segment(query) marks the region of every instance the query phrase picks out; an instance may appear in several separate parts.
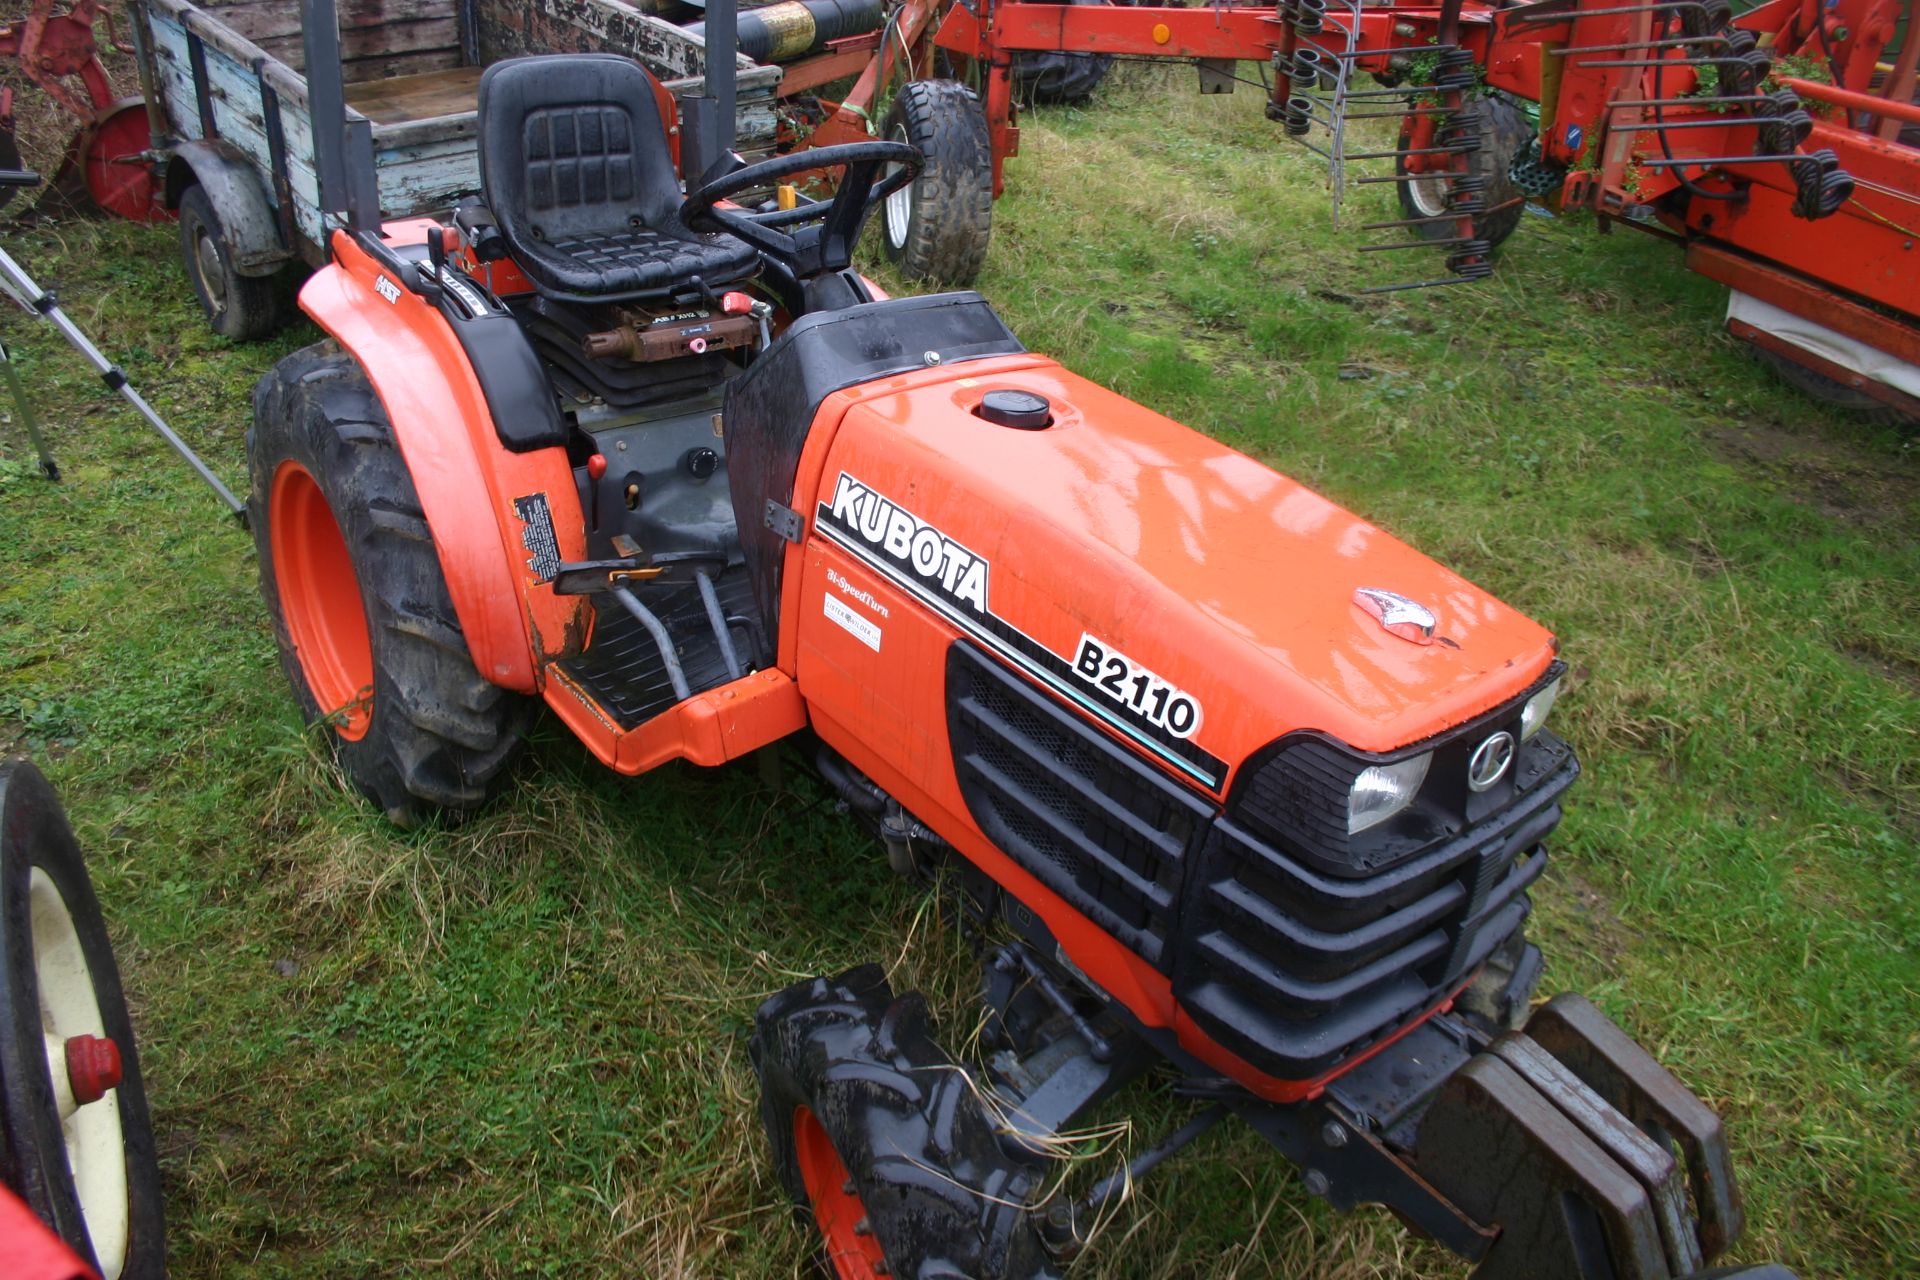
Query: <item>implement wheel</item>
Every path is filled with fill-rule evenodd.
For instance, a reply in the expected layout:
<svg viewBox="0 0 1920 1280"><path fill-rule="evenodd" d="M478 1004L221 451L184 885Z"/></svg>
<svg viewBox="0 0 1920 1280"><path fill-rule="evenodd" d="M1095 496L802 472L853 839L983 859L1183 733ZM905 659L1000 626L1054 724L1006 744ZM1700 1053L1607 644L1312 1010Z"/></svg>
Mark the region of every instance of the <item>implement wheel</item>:
<svg viewBox="0 0 1920 1280"><path fill-rule="evenodd" d="M1534 131L1532 125L1520 108L1506 99L1489 95L1470 100L1457 115L1458 122L1480 135L1480 149L1468 154L1468 172L1485 180L1484 204L1487 211L1474 220L1474 236L1496 247L1516 229L1525 210L1520 191L1509 176L1513 162L1525 151ZM1449 183L1445 175L1396 184L1403 218L1428 218L1446 215ZM1416 238L1444 241L1456 235L1453 223L1435 223L1407 228ZM1399 148L1410 147L1411 118L1401 129ZM1397 172L1406 175L1405 160L1396 161Z"/></svg>
<svg viewBox="0 0 1920 1280"><path fill-rule="evenodd" d="M955 286L970 285L983 265L991 235L992 199L992 160L986 120L978 97L954 80L909 81L898 93L886 123L885 138L917 146L926 159L920 176L884 200L881 222L886 257L908 278Z"/></svg>
<svg viewBox="0 0 1920 1280"><path fill-rule="evenodd" d="M1066 104L1083 102L1090 97L1109 71L1113 62L1113 55L1061 50L1018 50L1013 55L1012 73L1017 91L1027 101L1038 104ZM1052 0L1064 3L1095 6L1108 4L1111 0Z"/></svg>
<svg viewBox="0 0 1920 1280"><path fill-rule="evenodd" d="M74 837L49 783L29 762L0 763L0 1049L1 1175L39 1217L107 1280L142 1280L163 1275L165 1255L158 1169L149 1114L129 1018L106 928Z"/></svg>
<svg viewBox="0 0 1920 1280"><path fill-rule="evenodd" d="M531 712L527 700L489 683L477 672L459 626L415 488L395 444L384 408L357 363L330 341L282 359L255 387L255 428L248 434L252 484L248 507L266 600L285 670L306 721L319 727L351 782L399 825L412 826L436 813L455 813L479 807L518 749Z"/></svg>
<svg viewBox="0 0 1920 1280"><path fill-rule="evenodd" d="M933 1040L923 1000L916 993L894 998L878 966L861 966L832 979L820 978L788 988L760 1006L750 1053L762 1085L761 1111L776 1169L804 1220L820 1235L824 1270L839 1280L869 1280L877 1276L995 1280L1037 1280L1055 1275L1025 1204L1040 1189L1041 1169L1007 1157L973 1083Z"/></svg>
<svg viewBox="0 0 1920 1280"><path fill-rule="evenodd" d="M277 277L242 275L234 265L224 229L204 188L195 184L182 195L179 204L179 231L184 265L212 332L240 342L267 337L282 326Z"/></svg>

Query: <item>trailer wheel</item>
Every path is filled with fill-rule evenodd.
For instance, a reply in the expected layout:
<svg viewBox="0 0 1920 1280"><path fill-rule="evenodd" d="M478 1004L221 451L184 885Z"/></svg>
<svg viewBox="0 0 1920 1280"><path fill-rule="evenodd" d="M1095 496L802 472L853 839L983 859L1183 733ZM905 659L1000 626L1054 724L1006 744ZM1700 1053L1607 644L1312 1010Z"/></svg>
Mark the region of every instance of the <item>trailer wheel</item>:
<svg viewBox="0 0 1920 1280"><path fill-rule="evenodd" d="M1038 104L1067 104L1083 102L1093 94L1114 63L1112 55L1060 50L1021 50L1013 54L1012 73L1017 91L1027 101ZM1056 2L1084 5L1106 5L1112 0L1052 0Z"/></svg>
<svg viewBox="0 0 1920 1280"><path fill-rule="evenodd" d="M455 814L481 806L520 746L531 703L480 676L460 630L429 529L383 407L360 367L333 342L322 342L281 360L255 387L255 427L249 434L251 490L248 506L265 598L287 677L307 722L318 726L351 782L400 826L412 826L437 813Z"/></svg>
<svg viewBox="0 0 1920 1280"><path fill-rule="evenodd" d="M1025 1204L1040 1187L1040 1169L1007 1157L972 1080L933 1040L923 999L914 993L895 999L879 967L870 965L789 987L760 1006L750 1052L762 1086L760 1108L778 1174L803 1219L821 1235L823 1269L840 1280L893 1277L969 1277L973 1280L1040 1280L1055 1274Z"/></svg>
<svg viewBox="0 0 1920 1280"><path fill-rule="evenodd" d="M163 1275L165 1256L158 1165L132 1030L105 924L76 842L50 784L29 762L0 763L0 990L0 1101L5 1180L70 1247L108 1280L142 1280Z"/></svg>
<svg viewBox="0 0 1920 1280"><path fill-rule="evenodd" d="M1524 212L1522 193L1509 176L1513 161L1524 153L1535 130L1519 107L1504 98L1487 95L1469 101L1458 115L1463 123L1481 136L1481 148L1469 154L1469 173L1486 180L1485 206L1489 211L1474 220L1474 236L1496 247L1516 229ZM1403 218L1442 217L1447 211L1448 182L1443 175L1397 184ZM1431 240L1451 239L1456 232L1448 222L1408 228L1415 237ZM1404 150L1409 144L1411 121L1402 126L1399 147ZM1396 161L1397 172L1403 176L1408 172L1403 161Z"/></svg>
<svg viewBox="0 0 1920 1280"><path fill-rule="evenodd" d="M885 198L881 223L886 257L908 278L958 286L972 283L984 263L991 234L992 200L992 158L985 117L978 96L953 79L908 82L896 97L886 123L886 139L915 145L927 160L917 179Z"/></svg>
<svg viewBox="0 0 1920 1280"><path fill-rule="evenodd" d="M1845 411L1874 426L1912 431L1920 430L1920 420L1864 392L1799 363L1784 355L1749 342L1749 351L1779 379L1808 397Z"/></svg>
<svg viewBox="0 0 1920 1280"><path fill-rule="evenodd" d="M282 313L276 276L247 276L236 271L224 229L203 187L194 184L181 195L178 208L180 237L184 266L212 331L239 342L267 337L281 327Z"/></svg>

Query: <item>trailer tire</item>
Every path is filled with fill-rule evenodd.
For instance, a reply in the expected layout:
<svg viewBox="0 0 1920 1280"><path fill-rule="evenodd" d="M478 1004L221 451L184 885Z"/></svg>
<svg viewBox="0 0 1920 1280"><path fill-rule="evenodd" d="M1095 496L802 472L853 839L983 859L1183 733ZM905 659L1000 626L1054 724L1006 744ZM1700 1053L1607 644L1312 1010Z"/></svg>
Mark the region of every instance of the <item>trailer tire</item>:
<svg viewBox="0 0 1920 1280"><path fill-rule="evenodd" d="M269 336L282 326L284 309L276 276L250 276L241 274L234 265L231 249L220 219L204 188L196 183L181 195L178 208L182 261L212 331L236 341L249 341Z"/></svg>
<svg viewBox="0 0 1920 1280"><path fill-rule="evenodd" d="M761 1083L760 1108L776 1171L804 1221L821 1235L826 1274L852 1280L877 1274L882 1263L896 1277L968 1277L974 1280L1044 1280L1055 1275L1026 1203L1040 1187L1040 1168L1008 1157L971 1079L933 1040L924 1001L916 992L895 999L878 965L794 985L768 999L758 1010L750 1054Z"/></svg>
<svg viewBox="0 0 1920 1280"><path fill-rule="evenodd" d="M879 219L885 256L906 278L956 286L971 285L984 264L991 236L992 204L992 157L985 116L978 97L955 80L927 80L907 82L896 97L886 122L885 138L917 146L926 159L918 178L885 199Z"/></svg>
<svg viewBox="0 0 1920 1280"><path fill-rule="evenodd" d="M1481 134L1483 145L1469 156L1469 173L1486 179L1485 204L1489 211L1474 220L1474 236L1496 247L1516 229L1525 210L1521 192L1511 179L1511 166L1526 150L1535 130L1519 106L1503 97L1489 94L1470 100L1458 114ZM1397 183L1402 216L1409 219L1437 216L1445 212L1444 179ZM1407 228L1416 238L1431 240L1451 239L1456 234L1450 224L1442 223ZM1409 144L1410 122L1402 125L1399 146L1403 151ZM1395 162L1398 175L1407 174L1403 159Z"/></svg>
<svg viewBox="0 0 1920 1280"><path fill-rule="evenodd" d="M1017 91L1024 100L1036 104L1070 104L1083 102L1094 93L1112 66L1113 55L1061 50L1020 50L1013 54L1012 73ZM1076 5L1106 5L1112 0L1052 0Z"/></svg>
<svg viewBox="0 0 1920 1280"><path fill-rule="evenodd" d="M0 1178L83 1259L110 1280L148 1280L164 1275L165 1247L158 1163L131 1023L104 920L75 839L51 785L31 763L21 760L0 764L0 1029ZM118 1051L119 1081L96 1100L77 1106L63 1128L60 1093L46 1049L48 1036L64 1041L77 1034L109 1039ZM70 1090L73 1068L61 1069Z"/></svg>
<svg viewBox="0 0 1920 1280"><path fill-rule="evenodd" d="M384 407L354 359L328 340L282 359L254 388L255 425L248 438L251 480L248 508L265 599L286 674L306 722L319 728L350 782L399 826L412 827L435 815L455 817L482 805L518 750L531 716L531 702L482 678L470 655L413 482L396 445Z"/></svg>
<svg viewBox="0 0 1920 1280"><path fill-rule="evenodd" d="M1849 413L1873 426L1911 432L1920 430L1920 420L1860 390L1801 364L1779 353L1749 342L1749 349L1778 379L1810 398Z"/></svg>

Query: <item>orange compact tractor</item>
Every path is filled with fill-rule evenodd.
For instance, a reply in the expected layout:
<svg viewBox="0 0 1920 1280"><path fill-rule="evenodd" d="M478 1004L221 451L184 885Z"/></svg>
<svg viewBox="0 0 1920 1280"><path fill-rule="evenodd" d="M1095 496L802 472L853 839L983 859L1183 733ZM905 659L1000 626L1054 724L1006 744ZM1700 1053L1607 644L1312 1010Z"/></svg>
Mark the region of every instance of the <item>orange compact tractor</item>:
<svg viewBox="0 0 1920 1280"><path fill-rule="evenodd" d="M849 267L865 215L919 171L912 145L866 140L743 165L729 154L725 83L677 106L635 62L609 54L522 58L489 66L478 90L481 197L439 220L380 223L368 136L342 127L331 0L307 0L306 49L332 258L300 295L328 340L280 361L256 390L249 513L286 673L354 783L398 822L484 803L541 700L611 768L637 774L677 758L713 766L793 738L906 875L940 877L979 950L988 1015L984 1061L962 1066L938 1046L922 1003L868 967L794 986L760 1007L752 1049L773 1160L839 1277L1038 1277L1061 1270L1125 1185L1226 1117L1252 1124L1334 1205L1379 1201L1495 1276L1658 1278L1698 1274L1742 1229L1741 1211L1717 1117L1583 999L1563 996L1528 1014L1542 959L1522 930L1576 759L1545 725L1564 670L1546 630L1383 532L1268 468L1029 352L975 293L889 299ZM1099 1186L1067 1193L1047 1158L1076 1117L1159 1063L1211 1105ZM839 170L832 200L766 199L796 172ZM732 30L730 4L715 0L708 35Z"/></svg>

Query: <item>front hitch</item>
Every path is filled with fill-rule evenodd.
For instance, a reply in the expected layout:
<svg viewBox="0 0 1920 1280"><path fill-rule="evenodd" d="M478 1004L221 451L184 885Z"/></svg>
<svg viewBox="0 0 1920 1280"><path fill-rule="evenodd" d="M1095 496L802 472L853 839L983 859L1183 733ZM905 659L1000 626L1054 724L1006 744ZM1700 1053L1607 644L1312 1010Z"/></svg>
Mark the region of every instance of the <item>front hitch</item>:
<svg viewBox="0 0 1920 1280"><path fill-rule="evenodd" d="M1383 1203L1410 1224L1476 1263L1474 1280L1668 1280L1699 1275L1736 1240L1745 1222L1720 1120L1714 1112L1585 998L1568 992L1535 1011L1524 1028L1489 1039L1458 1018L1437 1016L1335 1080L1321 1097L1304 1106L1240 1105L1235 1109L1304 1169L1308 1188L1343 1209L1364 1201ZM1780 1267L1765 1266L1710 1273L1749 1280L1792 1280Z"/></svg>

